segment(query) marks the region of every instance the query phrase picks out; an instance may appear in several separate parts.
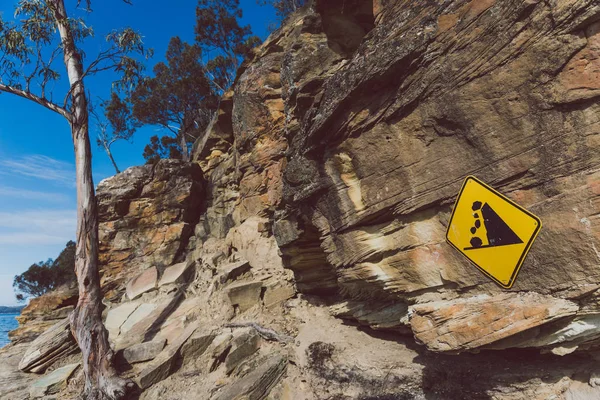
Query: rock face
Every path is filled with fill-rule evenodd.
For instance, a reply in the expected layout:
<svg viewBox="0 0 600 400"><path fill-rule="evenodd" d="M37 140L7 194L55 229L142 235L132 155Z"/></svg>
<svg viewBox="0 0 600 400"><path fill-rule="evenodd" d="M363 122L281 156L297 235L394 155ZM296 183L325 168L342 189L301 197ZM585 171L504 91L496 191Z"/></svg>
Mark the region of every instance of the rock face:
<svg viewBox="0 0 600 400"><path fill-rule="evenodd" d="M222 97L218 114L194 147L193 164L164 160L154 166L135 167L99 184L102 276L108 330L115 349L134 352L138 360L125 372L141 383L141 400L165 400L165 393L174 398L243 399L569 399L598 397L600 334L600 26L600 5L597 0L482 0L416 1L317 0L290 16L240 68L234 87ZM472 266L444 240L457 191L467 175L476 176L540 217L544 225L511 290L501 289ZM55 298L44 311L42 301L25 310L21 329L67 313L71 298ZM30 369L53 357L35 355L35 341L23 358ZM1 370L0 380L16 376Z"/></svg>
<svg viewBox="0 0 600 400"><path fill-rule="evenodd" d="M103 267L102 285L109 298L121 295L118 290L126 277L132 277L150 267L164 268L170 266L183 258L183 253L200 215L204 199L202 170L195 164L186 165L176 160L161 160L158 164L131 168L124 172L99 183L97 191L99 206L100 261Z"/></svg>
<svg viewBox="0 0 600 400"><path fill-rule="evenodd" d="M13 342L22 341L28 342L33 340L45 331L60 321L65 319L69 315L76 305L78 298L77 287L60 287L39 297L31 299L26 307L22 310L21 315L17 317L20 326L9 333L9 337Z"/></svg>
<svg viewBox="0 0 600 400"><path fill-rule="evenodd" d="M430 350L437 351L462 351L484 347L521 332L524 332L564 317L572 315L578 310L577 305L569 301L532 293L528 294L507 293L492 297L485 295L481 295L476 298L469 298L447 301L431 302L412 307L412 314L410 323L416 339L427 345Z"/></svg>
<svg viewBox="0 0 600 400"><path fill-rule="evenodd" d="M62 358L78 351L79 349L71 333L68 319L64 319L47 330L30 344L19 364L19 369L25 372L43 373L49 367Z"/></svg>

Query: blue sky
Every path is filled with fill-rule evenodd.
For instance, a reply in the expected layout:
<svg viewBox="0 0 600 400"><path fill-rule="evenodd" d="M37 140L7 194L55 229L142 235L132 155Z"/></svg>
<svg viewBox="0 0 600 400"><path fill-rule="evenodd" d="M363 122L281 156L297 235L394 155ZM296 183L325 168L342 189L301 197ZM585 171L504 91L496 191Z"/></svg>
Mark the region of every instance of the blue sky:
<svg viewBox="0 0 600 400"><path fill-rule="evenodd" d="M60 116L37 105L9 94L0 94L0 305L15 305L12 282L15 275L21 273L33 263L57 256L67 242L75 238L76 206L74 174L74 157L68 124ZM134 6L128 6L117 0L97 0L93 3L94 12L87 17L88 24L93 26L97 37L86 43L84 49L89 58L101 47L103 35L113 29L130 26L143 34L145 44L155 50L155 56L147 64L149 70L157 62L162 60L170 38L179 35L184 41L193 42L194 34L196 0L172 0L167 7L160 0L136 0ZM161 133L156 127L145 127L137 132L132 143L115 143L112 151L121 170L131 166L143 164L142 151L150 136ZM258 6L255 0L240 0L244 14L243 23L252 25L253 33L265 39L268 34L267 25L276 18L271 8ZM93 168L95 183L115 173L105 153L94 145ZM86 85L93 95L107 98L112 77L99 75L88 80ZM4 20L11 20L16 0L1 0L0 9ZM66 0L67 7L72 7L76 0Z"/></svg>

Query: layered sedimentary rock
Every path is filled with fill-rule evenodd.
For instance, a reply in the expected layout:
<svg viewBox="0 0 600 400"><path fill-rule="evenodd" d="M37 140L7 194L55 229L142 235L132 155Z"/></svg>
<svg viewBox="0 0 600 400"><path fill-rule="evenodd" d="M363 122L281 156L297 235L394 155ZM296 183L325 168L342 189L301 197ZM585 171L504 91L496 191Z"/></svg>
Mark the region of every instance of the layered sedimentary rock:
<svg viewBox="0 0 600 400"><path fill-rule="evenodd" d="M489 296L491 304L502 299L503 290L480 273L445 242L445 233L455 197L465 177L474 174L541 217L544 227L525 264L513 291L543 294L549 305L568 299L578 306L565 311L563 325L599 314L594 293L598 287L599 233L597 222L600 193L597 89L595 85L599 6L594 1L570 2L457 1L436 3L354 1L350 2L316 2L312 8L299 12L257 50L253 61L246 64L208 136L196 149L195 159L201 163L219 196L211 198L220 220L233 227L256 215L268 217L285 266L293 271L298 291L341 299L331 312L377 329L420 332L408 306L436 301L466 303L480 295ZM484 332L484 321L494 320L500 311L491 306L483 319L470 321L473 332ZM202 235L221 235L207 223ZM497 339L508 347L525 345ZM595 339L589 332L578 343ZM530 329L526 323L512 335ZM537 306L525 300L524 308ZM433 342L424 343L440 351Z"/></svg>
<svg viewBox="0 0 600 400"><path fill-rule="evenodd" d="M504 291L486 278L445 243L445 233L454 200L466 175L476 175L538 215L545 224L512 290L550 295L548 303L567 298L586 308L586 314L599 312L596 299L583 296L597 289L600 236L598 225L600 148L597 89L592 77L597 76L597 43L600 6L595 2L479 1L425 2L398 1L381 5L376 24L347 62L328 78L297 132L288 133L290 146L284 178L285 204L297 214L282 221L301 219L319 228L321 245L336 273L339 290L347 299L364 302L375 308L390 302L410 304L439 300L462 303L464 298L485 294L496 298ZM486 335L484 321L494 320L497 310L490 308L480 324L473 320L469 328L476 334ZM454 321L451 316L442 328L452 334ZM579 312L573 308L565 317L575 320ZM435 334L427 344L435 347ZM395 318L398 327L406 320Z"/></svg>
<svg viewBox="0 0 600 400"><path fill-rule="evenodd" d="M184 258L184 252L202 210L204 200L203 185L203 175L199 166L192 164L187 165L175 160L162 160L155 165L147 165L131 168L123 173L104 180L98 185L97 194L99 206L100 262L102 266L102 285L109 298L120 295L123 281L131 278L149 267L163 269Z"/></svg>
<svg viewBox="0 0 600 400"><path fill-rule="evenodd" d="M106 327L116 349L135 354L125 372L144 388L141 399L185 398L422 399L548 399L599 398L597 353L600 342L600 100L599 72L600 4L594 0L494 0L408 1L322 0L295 12L243 65L208 130L194 146L193 164L170 161L131 169L99 184ZM466 175L476 176L540 217L544 225L511 291L497 286L446 243L445 236L456 195ZM23 322L29 324L31 311L25 311Z"/></svg>
<svg viewBox="0 0 600 400"><path fill-rule="evenodd" d="M32 341L48 329L58 322L63 320L69 315L76 305L78 298L77 288L73 285L69 286L62 286L44 295L30 300L26 307L22 310L21 315L15 318L19 321L19 327L9 333L9 337L13 342L22 341Z"/></svg>

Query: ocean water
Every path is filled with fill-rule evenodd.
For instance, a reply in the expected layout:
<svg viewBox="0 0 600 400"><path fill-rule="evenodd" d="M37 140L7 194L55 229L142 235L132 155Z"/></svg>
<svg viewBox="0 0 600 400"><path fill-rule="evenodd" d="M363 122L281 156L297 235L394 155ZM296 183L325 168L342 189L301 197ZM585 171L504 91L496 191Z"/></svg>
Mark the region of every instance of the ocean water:
<svg viewBox="0 0 600 400"><path fill-rule="evenodd" d="M20 314L0 314L0 348L5 346L10 342L8 338L8 332L17 328L18 326L18 322L15 317L16 317Z"/></svg>

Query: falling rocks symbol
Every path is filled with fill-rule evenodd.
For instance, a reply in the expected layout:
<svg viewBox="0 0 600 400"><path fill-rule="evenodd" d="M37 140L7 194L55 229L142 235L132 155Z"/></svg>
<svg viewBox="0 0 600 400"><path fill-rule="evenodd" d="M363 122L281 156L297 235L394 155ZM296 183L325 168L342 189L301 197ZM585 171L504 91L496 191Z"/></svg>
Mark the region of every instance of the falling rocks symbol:
<svg viewBox="0 0 600 400"><path fill-rule="evenodd" d="M475 201L472 206L472 210L481 212L483 220L483 224L487 233L488 244L484 245L480 237L473 237L470 242L472 247L467 247L463 250L473 250L491 247L519 244L524 243L515 233L500 217L487 203L483 204L479 201ZM481 226L478 213L474 213L475 222L475 226L470 229L471 233L474 235Z"/></svg>

